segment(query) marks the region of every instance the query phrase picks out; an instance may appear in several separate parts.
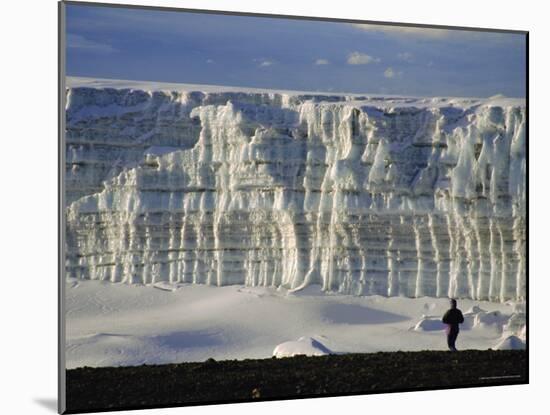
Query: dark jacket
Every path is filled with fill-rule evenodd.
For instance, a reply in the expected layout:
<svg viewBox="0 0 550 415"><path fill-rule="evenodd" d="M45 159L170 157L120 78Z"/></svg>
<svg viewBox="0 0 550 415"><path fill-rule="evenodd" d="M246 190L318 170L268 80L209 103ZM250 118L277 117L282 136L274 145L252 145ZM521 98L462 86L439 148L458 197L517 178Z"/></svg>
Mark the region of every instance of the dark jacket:
<svg viewBox="0 0 550 415"><path fill-rule="evenodd" d="M459 329L459 324L463 323L464 322L464 318L462 313L461 310L460 310L456 308L452 308L447 311L443 317L442 322L445 324L449 325L452 330L454 331L458 331Z"/></svg>

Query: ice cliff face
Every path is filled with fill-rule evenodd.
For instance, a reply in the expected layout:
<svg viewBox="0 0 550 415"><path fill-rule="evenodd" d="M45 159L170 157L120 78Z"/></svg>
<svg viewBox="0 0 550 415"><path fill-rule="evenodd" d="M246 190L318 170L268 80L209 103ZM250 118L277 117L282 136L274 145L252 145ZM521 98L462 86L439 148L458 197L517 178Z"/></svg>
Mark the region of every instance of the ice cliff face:
<svg viewBox="0 0 550 415"><path fill-rule="evenodd" d="M417 296L448 296L501 301L525 298L526 118L524 101L499 98L485 100L396 98L244 92L198 92L182 86L169 92L127 89L72 87L67 91L66 172L67 200L67 276L144 284L163 281L220 285L235 284L281 286L291 289L319 283L324 289L343 293Z"/></svg>

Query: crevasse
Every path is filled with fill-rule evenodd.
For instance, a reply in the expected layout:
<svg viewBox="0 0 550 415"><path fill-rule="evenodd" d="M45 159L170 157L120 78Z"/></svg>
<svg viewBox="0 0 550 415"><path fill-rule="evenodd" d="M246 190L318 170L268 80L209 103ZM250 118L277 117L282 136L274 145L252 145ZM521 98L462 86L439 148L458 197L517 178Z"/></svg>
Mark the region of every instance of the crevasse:
<svg viewBox="0 0 550 415"><path fill-rule="evenodd" d="M66 266L67 276L144 284L162 281L218 285L282 286L292 290L319 283L325 290L358 295L462 297L500 301L525 299L526 277L525 221L526 209L526 114L523 100L499 98L487 99L411 98L280 93L187 91L183 85L178 91L72 87L67 91L66 170L67 211Z"/></svg>

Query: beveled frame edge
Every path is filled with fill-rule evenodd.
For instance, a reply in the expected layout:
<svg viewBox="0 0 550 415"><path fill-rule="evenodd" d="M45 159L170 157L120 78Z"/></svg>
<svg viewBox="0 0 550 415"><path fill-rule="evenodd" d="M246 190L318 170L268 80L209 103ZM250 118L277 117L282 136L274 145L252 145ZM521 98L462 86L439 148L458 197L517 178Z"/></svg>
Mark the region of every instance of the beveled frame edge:
<svg viewBox="0 0 550 415"><path fill-rule="evenodd" d="M424 29L437 29L467 31L476 31L497 33L520 34L528 34L527 30L493 28L444 25L427 24L417 23L380 21L359 19L337 18L332 18L320 16L309 16L261 13L223 10L162 6L134 5L130 4L80 1L70 0L60 0L67 5L90 6L97 7L138 9L154 11L166 11L185 12L203 14L213 14L239 16L274 18L298 20L320 21L340 23L346 23L369 24L381 26L408 27Z"/></svg>
<svg viewBox="0 0 550 415"><path fill-rule="evenodd" d="M66 412L66 360L65 356L66 352L65 321L65 281L66 277L65 268L65 233L66 229L65 200L65 133L66 67L66 3L62 1L58 3L58 398L57 409L59 414Z"/></svg>

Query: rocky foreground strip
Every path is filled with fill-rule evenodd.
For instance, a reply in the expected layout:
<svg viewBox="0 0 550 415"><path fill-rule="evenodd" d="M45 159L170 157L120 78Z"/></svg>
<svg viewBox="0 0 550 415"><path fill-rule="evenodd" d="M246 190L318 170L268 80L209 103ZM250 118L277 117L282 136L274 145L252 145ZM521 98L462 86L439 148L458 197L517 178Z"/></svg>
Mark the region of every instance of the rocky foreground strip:
<svg viewBox="0 0 550 415"><path fill-rule="evenodd" d="M162 407L259 400L288 399L297 398L445 388L521 384L527 383L527 352L518 350L496 351L467 350L455 353L435 351L332 355L316 357L299 356L280 359L261 359L216 361L211 359L204 362L124 367L91 368L85 367L67 371L67 413L140 408Z"/></svg>

